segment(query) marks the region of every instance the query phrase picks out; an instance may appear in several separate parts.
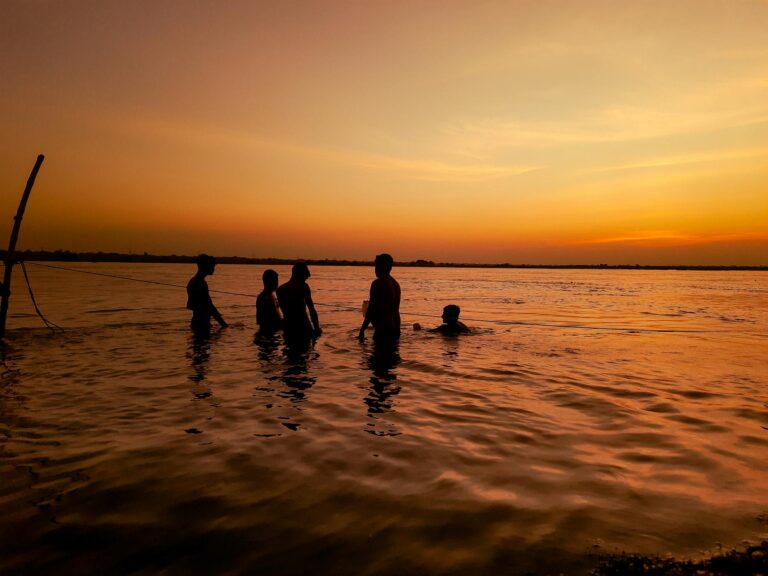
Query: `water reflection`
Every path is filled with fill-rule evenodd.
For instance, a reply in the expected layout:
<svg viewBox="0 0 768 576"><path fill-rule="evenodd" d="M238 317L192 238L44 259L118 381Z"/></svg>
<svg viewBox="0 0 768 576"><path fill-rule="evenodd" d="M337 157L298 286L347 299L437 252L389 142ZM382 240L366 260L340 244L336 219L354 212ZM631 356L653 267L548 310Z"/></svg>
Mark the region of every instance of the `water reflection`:
<svg viewBox="0 0 768 576"><path fill-rule="evenodd" d="M460 342L463 338L456 334L440 334L444 346L444 350L442 355L443 363L443 367L452 368L458 360L459 356Z"/></svg>
<svg viewBox="0 0 768 576"><path fill-rule="evenodd" d="M266 409L276 408L281 413L284 406L279 399L288 399L291 410L291 415L282 414L277 417L283 427L296 431L302 423L296 421L296 415L302 411L301 405L307 400L307 391L316 383L316 377L310 374L310 364L320 356L310 345L295 346L285 345L282 336L275 334L268 335L258 332L253 337L264 378L269 382L270 386L257 386L256 391L259 398L267 398Z"/></svg>
<svg viewBox="0 0 768 576"><path fill-rule="evenodd" d="M284 391L281 395L288 398L295 403L299 403L306 400L306 391L312 387L316 381L316 377L309 375L309 363L318 357L317 352L310 348L302 347L299 348L287 346L283 349L284 361L284 368L281 378L286 387Z"/></svg>
<svg viewBox="0 0 768 576"><path fill-rule="evenodd" d="M211 356L211 345L218 340L220 333L217 332L210 334L194 332L189 336L189 344L187 352L187 356L190 360L191 372L188 377L189 381L197 386L202 385L208 376L210 356ZM213 396L210 387L198 388L193 391L195 400L202 400Z"/></svg>
<svg viewBox="0 0 768 576"><path fill-rule="evenodd" d="M278 335L274 334L268 335L262 332L256 332L254 336L254 343L258 350L258 357L267 367L275 363L279 360L279 354L280 340Z"/></svg>
<svg viewBox="0 0 768 576"><path fill-rule="evenodd" d="M15 394L13 389L14 385L18 383L18 370L9 365L10 357L10 350L4 341L0 340L0 432L4 432L4 426L10 422L14 413L12 407L11 400L21 401L22 397ZM10 437L10 433L0 433L0 439L6 439Z"/></svg>
<svg viewBox="0 0 768 576"><path fill-rule="evenodd" d="M192 371L188 378L191 381L198 384L205 380L207 376L208 367L208 363L210 359L210 336L193 331L189 338L189 344L187 352L187 356L190 360Z"/></svg>
<svg viewBox="0 0 768 576"><path fill-rule="evenodd" d="M372 353L367 359L367 365L373 374L369 380L370 386L364 402L367 406L367 415L372 421L368 422L367 432L374 435L389 436L399 435L400 433L393 425L379 422L384 414L394 411L394 397L402 390L397 384L397 375L394 371L401 361L398 342L394 341L381 342L374 342ZM376 429L384 424L384 430Z"/></svg>
<svg viewBox="0 0 768 576"><path fill-rule="evenodd" d="M7 347L6 343L2 340L0 340L0 378L4 378L6 375L11 373L11 370L6 361L7 351Z"/></svg>

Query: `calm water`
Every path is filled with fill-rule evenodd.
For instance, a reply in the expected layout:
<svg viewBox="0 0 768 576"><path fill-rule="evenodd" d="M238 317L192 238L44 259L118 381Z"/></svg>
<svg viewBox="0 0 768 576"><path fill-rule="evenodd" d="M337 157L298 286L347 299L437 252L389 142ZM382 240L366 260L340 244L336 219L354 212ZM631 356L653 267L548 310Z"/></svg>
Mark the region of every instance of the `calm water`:
<svg viewBox="0 0 768 576"><path fill-rule="evenodd" d="M768 274L707 272L395 269L404 297L404 324L435 325L442 305L456 302L475 334L457 339L406 329L397 353L383 353L355 339L373 269L314 267L310 282L325 333L306 357L286 357L279 340L254 342L254 305L250 298L213 294L225 318L235 325L198 344L190 337L184 290L28 266L41 309L66 331L51 335L34 315L17 269L0 387L0 573L459 574L586 573L595 561L589 554L621 550L690 556L768 536ZM188 265L74 264L79 269L183 285L194 270ZM256 294L263 267L219 266L210 288Z"/></svg>

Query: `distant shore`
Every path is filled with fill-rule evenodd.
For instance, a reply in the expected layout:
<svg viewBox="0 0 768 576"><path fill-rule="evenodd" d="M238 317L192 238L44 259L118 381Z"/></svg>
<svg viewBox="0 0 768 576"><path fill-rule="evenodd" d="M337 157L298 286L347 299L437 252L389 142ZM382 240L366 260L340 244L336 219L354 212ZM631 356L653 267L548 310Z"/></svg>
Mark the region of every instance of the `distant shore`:
<svg viewBox="0 0 768 576"><path fill-rule="evenodd" d="M599 264L527 264L501 263L489 264L467 263L437 262L419 259L414 261L396 262L395 266L406 267L470 268L549 269L597 269L620 270L681 270L704 271L768 271L768 266L662 265L623 264L619 265ZM25 250L16 252L15 260L69 262L157 263L193 263L196 256L179 255L127 254L111 252L74 252L67 250L48 251L44 250ZM264 265L291 265L299 261L315 266L372 266L374 261L333 259L295 259L270 257L264 258L233 256L216 256L217 262L223 264ZM6 261L7 250L0 250L0 260Z"/></svg>

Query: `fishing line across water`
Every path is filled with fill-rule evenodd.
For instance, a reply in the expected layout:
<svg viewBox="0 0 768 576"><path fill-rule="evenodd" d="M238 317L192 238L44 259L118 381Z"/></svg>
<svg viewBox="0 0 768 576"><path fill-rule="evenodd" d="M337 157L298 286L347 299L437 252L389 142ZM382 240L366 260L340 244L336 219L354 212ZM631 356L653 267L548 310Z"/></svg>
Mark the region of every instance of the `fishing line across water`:
<svg viewBox="0 0 768 576"><path fill-rule="evenodd" d="M468 317L462 316L463 321L474 323L482 323L503 326L523 326L605 331L633 333L695 333L712 332L707 330L691 329L639 328L635 327L597 326L571 323L539 322L516 320L504 320ZM186 286L178 284L138 278L134 277L80 269L31 261L27 261L26 264L62 271L102 277L179 289L186 289ZM329 310L348 312L359 312L358 307L318 302L314 304ZM215 289L209 289L213 293L255 299L257 294ZM401 311L401 315L411 317L440 319L440 315L405 311Z"/></svg>

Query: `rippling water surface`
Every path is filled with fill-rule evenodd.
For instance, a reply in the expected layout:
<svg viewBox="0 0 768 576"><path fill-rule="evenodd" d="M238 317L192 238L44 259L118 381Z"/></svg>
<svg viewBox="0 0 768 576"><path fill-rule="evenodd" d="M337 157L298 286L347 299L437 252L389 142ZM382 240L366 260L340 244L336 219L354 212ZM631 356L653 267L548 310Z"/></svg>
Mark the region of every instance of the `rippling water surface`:
<svg viewBox="0 0 768 576"><path fill-rule="evenodd" d="M280 340L255 340L254 302L248 297L213 294L230 327L201 342L190 337L184 290L29 266L30 277L42 310L65 331L56 335L39 326L17 270L0 382L0 573L459 574L586 573L594 563L591 553L623 550L689 556L767 536L768 498L768 275L763 273L576 270L394 269L403 290L404 334L397 350L378 350L355 339L373 269L314 266L310 282L325 333L307 355L286 355ZM72 268L183 285L194 270L187 265L73 264ZM264 266L220 266L208 282L212 289L256 294ZM475 334L452 338L409 329L413 321L432 327L445 303L458 303Z"/></svg>

